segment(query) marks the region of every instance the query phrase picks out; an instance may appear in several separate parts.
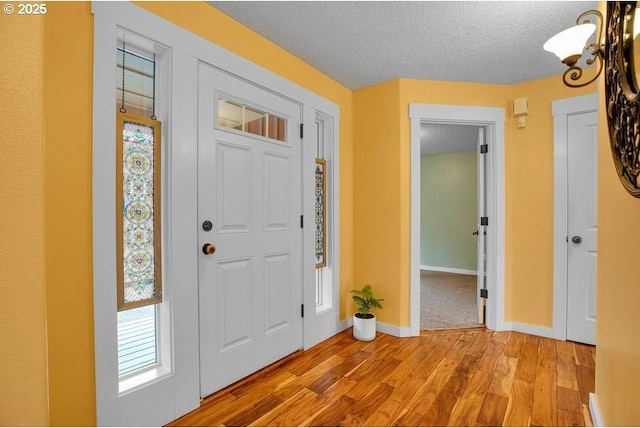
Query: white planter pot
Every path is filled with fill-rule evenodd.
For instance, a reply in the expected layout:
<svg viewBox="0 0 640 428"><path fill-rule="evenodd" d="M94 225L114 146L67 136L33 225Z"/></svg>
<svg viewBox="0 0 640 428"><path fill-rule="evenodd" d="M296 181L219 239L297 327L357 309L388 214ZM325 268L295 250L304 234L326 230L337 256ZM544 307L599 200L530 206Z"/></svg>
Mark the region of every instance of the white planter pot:
<svg viewBox="0 0 640 428"><path fill-rule="evenodd" d="M375 339L376 335L376 319L375 315L371 318L358 318L354 313L353 320L353 336L357 339L363 341L371 341Z"/></svg>

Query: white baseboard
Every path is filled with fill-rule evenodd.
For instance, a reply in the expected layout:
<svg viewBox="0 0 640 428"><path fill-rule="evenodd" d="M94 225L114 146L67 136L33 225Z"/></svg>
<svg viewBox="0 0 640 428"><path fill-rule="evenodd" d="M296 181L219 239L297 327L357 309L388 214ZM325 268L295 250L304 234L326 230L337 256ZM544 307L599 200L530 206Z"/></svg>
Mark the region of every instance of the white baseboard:
<svg viewBox="0 0 640 428"><path fill-rule="evenodd" d="M596 396L594 393L589 393L589 408L592 420L594 427L605 427L606 425L603 420L602 415L599 409Z"/></svg>
<svg viewBox="0 0 640 428"><path fill-rule="evenodd" d="M377 322L377 331L398 337L410 337L412 336L410 327L402 327L390 325L385 323Z"/></svg>
<svg viewBox="0 0 640 428"><path fill-rule="evenodd" d="M444 272L458 274L473 275L477 275L477 271L475 270L462 269L445 267L438 267L434 266L420 265L420 270L426 270L440 272Z"/></svg>
<svg viewBox="0 0 640 428"><path fill-rule="evenodd" d="M555 339L554 331L552 328L535 325L526 324L517 322L504 322L503 325L504 330L508 330L549 338Z"/></svg>
<svg viewBox="0 0 640 428"><path fill-rule="evenodd" d="M383 333L398 337L412 337L411 331L411 327L402 327L391 325L377 321L376 324L376 330ZM346 328L353 326L353 319L354 318L350 317L342 323L346 323Z"/></svg>

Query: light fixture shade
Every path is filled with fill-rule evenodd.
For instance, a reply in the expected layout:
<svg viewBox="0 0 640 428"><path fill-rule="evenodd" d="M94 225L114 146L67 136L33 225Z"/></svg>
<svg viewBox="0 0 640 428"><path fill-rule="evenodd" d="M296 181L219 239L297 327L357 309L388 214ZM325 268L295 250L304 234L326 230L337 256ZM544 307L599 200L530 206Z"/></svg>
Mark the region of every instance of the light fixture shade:
<svg viewBox="0 0 640 428"><path fill-rule="evenodd" d="M568 58L581 56L584 50L587 40L594 32L596 28L596 25L592 23L586 23L572 27L561 32L552 37L545 43L543 47L545 50L553 53L560 58L561 61L565 62Z"/></svg>

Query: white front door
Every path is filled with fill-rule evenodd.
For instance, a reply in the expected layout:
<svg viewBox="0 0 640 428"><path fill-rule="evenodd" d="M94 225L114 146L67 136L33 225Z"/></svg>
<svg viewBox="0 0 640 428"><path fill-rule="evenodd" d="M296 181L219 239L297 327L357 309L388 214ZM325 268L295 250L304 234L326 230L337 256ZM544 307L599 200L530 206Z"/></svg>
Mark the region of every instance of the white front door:
<svg viewBox="0 0 640 428"><path fill-rule="evenodd" d="M568 194L567 255L568 259L567 276L567 339L595 345L596 304L597 230L597 112L589 112L568 116L568 148Z"/></svg>
<svg viewBox="0 0 640 428"><path fill-rule="evenodd" d="M291 101L202 63L199 67L198 160L198 207L200 346L201 396L206 396L302 348L302 278L301 255L302 234L300 226L301 202L301 141L299 135L301 106Z"/></svg>
<svg viewBox="0 0 640 428"><path fill-rule="evenodd" d="M481 297L481 293L486 291L486 256L487 252L486 239L487 234L486 231L487 226L483 224L482 218L487 216L486 203L486 156L487 150L482 148L486 147L485 128L478 128L477 155L477 214L478 218L477 233L477 290L476 295L478 314L478 323L485 324L485 305L486 299Z"/></svg>

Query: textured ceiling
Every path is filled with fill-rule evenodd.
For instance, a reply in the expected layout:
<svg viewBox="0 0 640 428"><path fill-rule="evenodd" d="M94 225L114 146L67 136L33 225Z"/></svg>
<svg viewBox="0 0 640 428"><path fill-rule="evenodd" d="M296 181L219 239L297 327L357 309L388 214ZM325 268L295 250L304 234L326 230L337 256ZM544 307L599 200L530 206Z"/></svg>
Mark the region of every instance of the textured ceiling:
<svg viewBox="0 0 640 428"><path fill-rule="evenodd" d="M473 151L477 150L478 130L481 127L469 125L431 124L421 124L420 134L421 144L421 154L433 154L447 152L458 152Z"/></svg>
<svg viewBox="0 0 640 428"><path fill-rule="evenodd" d="M209 3L351 89L356 89L396 78L407 78L511 84L563 73L564 67L555 56L543 50L542 46L549 37L574 24L579 13L597 6L597 2L517 1L464 1L460 2L422 1L375 2L305 1L278 2L244 1L209 2Z"/></svg>

